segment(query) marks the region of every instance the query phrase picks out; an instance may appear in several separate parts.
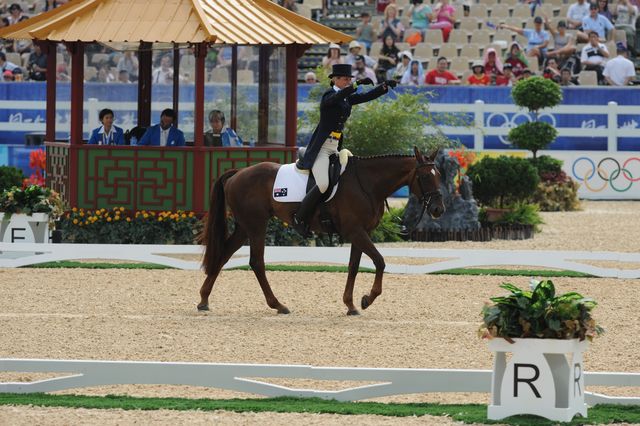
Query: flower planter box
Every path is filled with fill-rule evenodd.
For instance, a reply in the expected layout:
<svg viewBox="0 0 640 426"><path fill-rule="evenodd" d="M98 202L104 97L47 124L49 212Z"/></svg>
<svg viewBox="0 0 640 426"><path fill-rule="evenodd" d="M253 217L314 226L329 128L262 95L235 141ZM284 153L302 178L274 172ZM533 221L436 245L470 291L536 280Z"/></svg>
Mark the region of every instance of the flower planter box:
<svg viewBox="0 0 640 426"><path fill-rule="evenodd" d="M21 214L13 214L7 219L6 213L0 213L0 242L11 243L50 243L49 220L49 215L45 213L35 213L31 215Z"/></svg>
<svg viewBox="0 0 640 426"><path fill-rule="evenodd" d="M499 420L513 415L526 414L537 415L555 421L570 421L577 413L587 418L587 406L584 401L584 381L582 353L588 348L588 342L576 339L566 340L552 339L516 338L512 344L501 338L496 338L489 341L489 349L495 353L494 366L492 380L491 403L488 408L488 419ZM506 353L512 353L511 358L507 361Z"/></svg>

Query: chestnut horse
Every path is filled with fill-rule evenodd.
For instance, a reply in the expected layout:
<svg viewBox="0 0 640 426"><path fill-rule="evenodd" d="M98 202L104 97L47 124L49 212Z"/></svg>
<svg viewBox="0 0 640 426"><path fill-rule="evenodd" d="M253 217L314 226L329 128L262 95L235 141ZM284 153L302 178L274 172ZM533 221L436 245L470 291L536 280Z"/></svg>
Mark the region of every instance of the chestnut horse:
<svg viewBox="0 0 640 426"><path fill-rule="evenodd" d="M385 155L361 158L351 156L347 167L340 179L338 189L333 199L326 204L337 232L351 244L348 274L343 300L348 309L347 315L355 315L359 313L353 302L354 285L362 254L366 254L373 262L376 269L374 282L369 294L362 297L361 308L366 310L382 292L382 280L385 263L382 256L375 247L369 235L377 226L383 214L385 199L402 186L408 185L412 193L418 197L431 216L438 217L445 211L440 191L440 175L434 163L435 153L425 158L418 149L414 147L414 155ZM203 266L207 276L200 290L201 299L197 310L208 310L208 299L215 281L223 266L248 238L250 243L250 265L261 287L269 307L282 314L290 313L288 308L277 300L269 284L265 272L264 253L267 222L273 215L288 223L293 223L293 215L300 203L286 203L275 201L272 196L275 178L280 164L264 162L239 170L228 170L216 180L211 190L210 211L199 242L206 245ZM231 210L236 224L234 232L229 236L226 219L227 207ZM318 211L310 222L311 230L321 230Z"/></svg>

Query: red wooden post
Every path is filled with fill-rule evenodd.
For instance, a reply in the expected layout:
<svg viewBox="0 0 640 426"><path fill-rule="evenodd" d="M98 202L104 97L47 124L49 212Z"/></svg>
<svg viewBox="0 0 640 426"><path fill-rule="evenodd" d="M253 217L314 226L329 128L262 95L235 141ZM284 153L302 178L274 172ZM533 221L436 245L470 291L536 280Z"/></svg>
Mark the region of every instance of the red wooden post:
<svg viewBox="0 0 640 426"><path fill-rule="evenodd" d="M70 131L69 170L69 183L68 194L70 206L75 207L78 203L78 178L79 156L79 148L83 143L83 122L84 110L83 106L84 72L84 44L81 42L74 42L69 44L71 55L71 90ZM55 67L53 71L55 73Z"/></svg>
<svg viewBox="0 0 640 426"><path fill-rule="evenodd" d="M173 57L173 109L175 113L175 118L174 125L177 129L179 126L179 93L180 63L180 50L174 42Z"/></svg>
<svg viewBox="0 0 640 426"><path fill-rule="evenodd" d="M231 76L231 102L230 111L231 121L229 125L232 129L237 130L237 89L238 79L237 75L238 71L238 63L237 59L238 53L238 46L234 45L232 48Z"/></svg>
<svg viewBox="0 0 640 426"><path fill-rule="evenodd" d="M46 91L46 130L45 141L51 142L55 142L56 116L56 42L49 41L42 44L43 49L47 55Z"/></svg>
<svg viewBox="0 0 640 426"><path fill-rule="evenodd" d="M138 126L149 127L151 122L151 87L152 65L152 43L146 42L141 42L139 49L139 63L138 86Z"/></svg>
<svg viewBox="0 0 640 426"><path fill-rule="evenodd" d="M194 175L194 190L193 194L194 198L193 205L194 211L200 213L204 212L204 198L206 194L204 193L205 169L205 155L208 153L203 149L204 141L203 133L204 129L204 101L205 65L205 60L207 52L207 43L201 43L195 46L195 78L194 133Z"/></svg>

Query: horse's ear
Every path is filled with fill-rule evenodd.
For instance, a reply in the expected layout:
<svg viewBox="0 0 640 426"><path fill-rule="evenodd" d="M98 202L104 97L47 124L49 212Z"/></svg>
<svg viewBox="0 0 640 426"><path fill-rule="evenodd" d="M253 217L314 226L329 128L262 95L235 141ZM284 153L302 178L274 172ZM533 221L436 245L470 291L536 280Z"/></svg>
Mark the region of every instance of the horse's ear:
<svg viewBox="0 0 640 426"><path fill-rule="evenodd" d="M420 163L424 162L424 158L422 154L417 146L414 146L414 154L418 163Z"/></svg>
<svg viewBox="0 0 640 426"><path fill-rule="evenodd" d="M440 149L437 149L431 153L428 157L429 162L434 162L440 151Z"/></svg>

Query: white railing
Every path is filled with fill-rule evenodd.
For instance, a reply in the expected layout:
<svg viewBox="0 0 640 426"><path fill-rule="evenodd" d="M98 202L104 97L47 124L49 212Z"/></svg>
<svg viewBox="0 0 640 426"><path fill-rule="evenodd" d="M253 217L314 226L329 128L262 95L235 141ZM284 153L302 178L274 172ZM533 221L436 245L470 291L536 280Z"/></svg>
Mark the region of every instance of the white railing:
<svg viewBox="0 0 640 426"><path fill-rule="evenodd" d="M320 367L305 365L284 365L149 362L25 359L0 359L0 372L72 373L71 375L32 382L0 383L0 393L24 393L47 392L94 386L140 384L202 386L249 393L272 397L286 396L293 397L314 397L344 401L350 401L414 393L475 392L487 393L491 391L491 370L370 368ZM254 378L277 378L343 381L356 381L379 382L340 390L297 389L270 383ZM640 373L585 372L585 386L640 387ZM632 405L640 405L640 397L614 397L586 392L586 402L591 405L602 403Z"/></svg>
<svg viewBox="0 0 640 426"><path fill-rule="evenodd" d="M410 274L424 274L458 268L485 266L507 266L512 265L541 267L575 271L602 277L627 278L640 278L640 269L624 269L589 265L588 262L605 261L633 264L640 264L640 253L571 251L499 250L422 249L412 248L383 248L378 249L384 257L405 258L433 259L433 263L418 265L404 264L400 261L387 261L385 272L389 273ZM103 259L148 262L186 270L198 270L201 266L198 260L189 261L169 257L169 255L201 255L204 247L195 245L147 245L87 244L56 244L0 243L0 267L18 267L53 261L93 259ZM350 247L265 247L265 263L308 262L310 258L317 263L348 265ZM249 247L244 245L224 267L226 269L249 265ZM376 268L366 255L360 265L366 268Z"/></svg>

